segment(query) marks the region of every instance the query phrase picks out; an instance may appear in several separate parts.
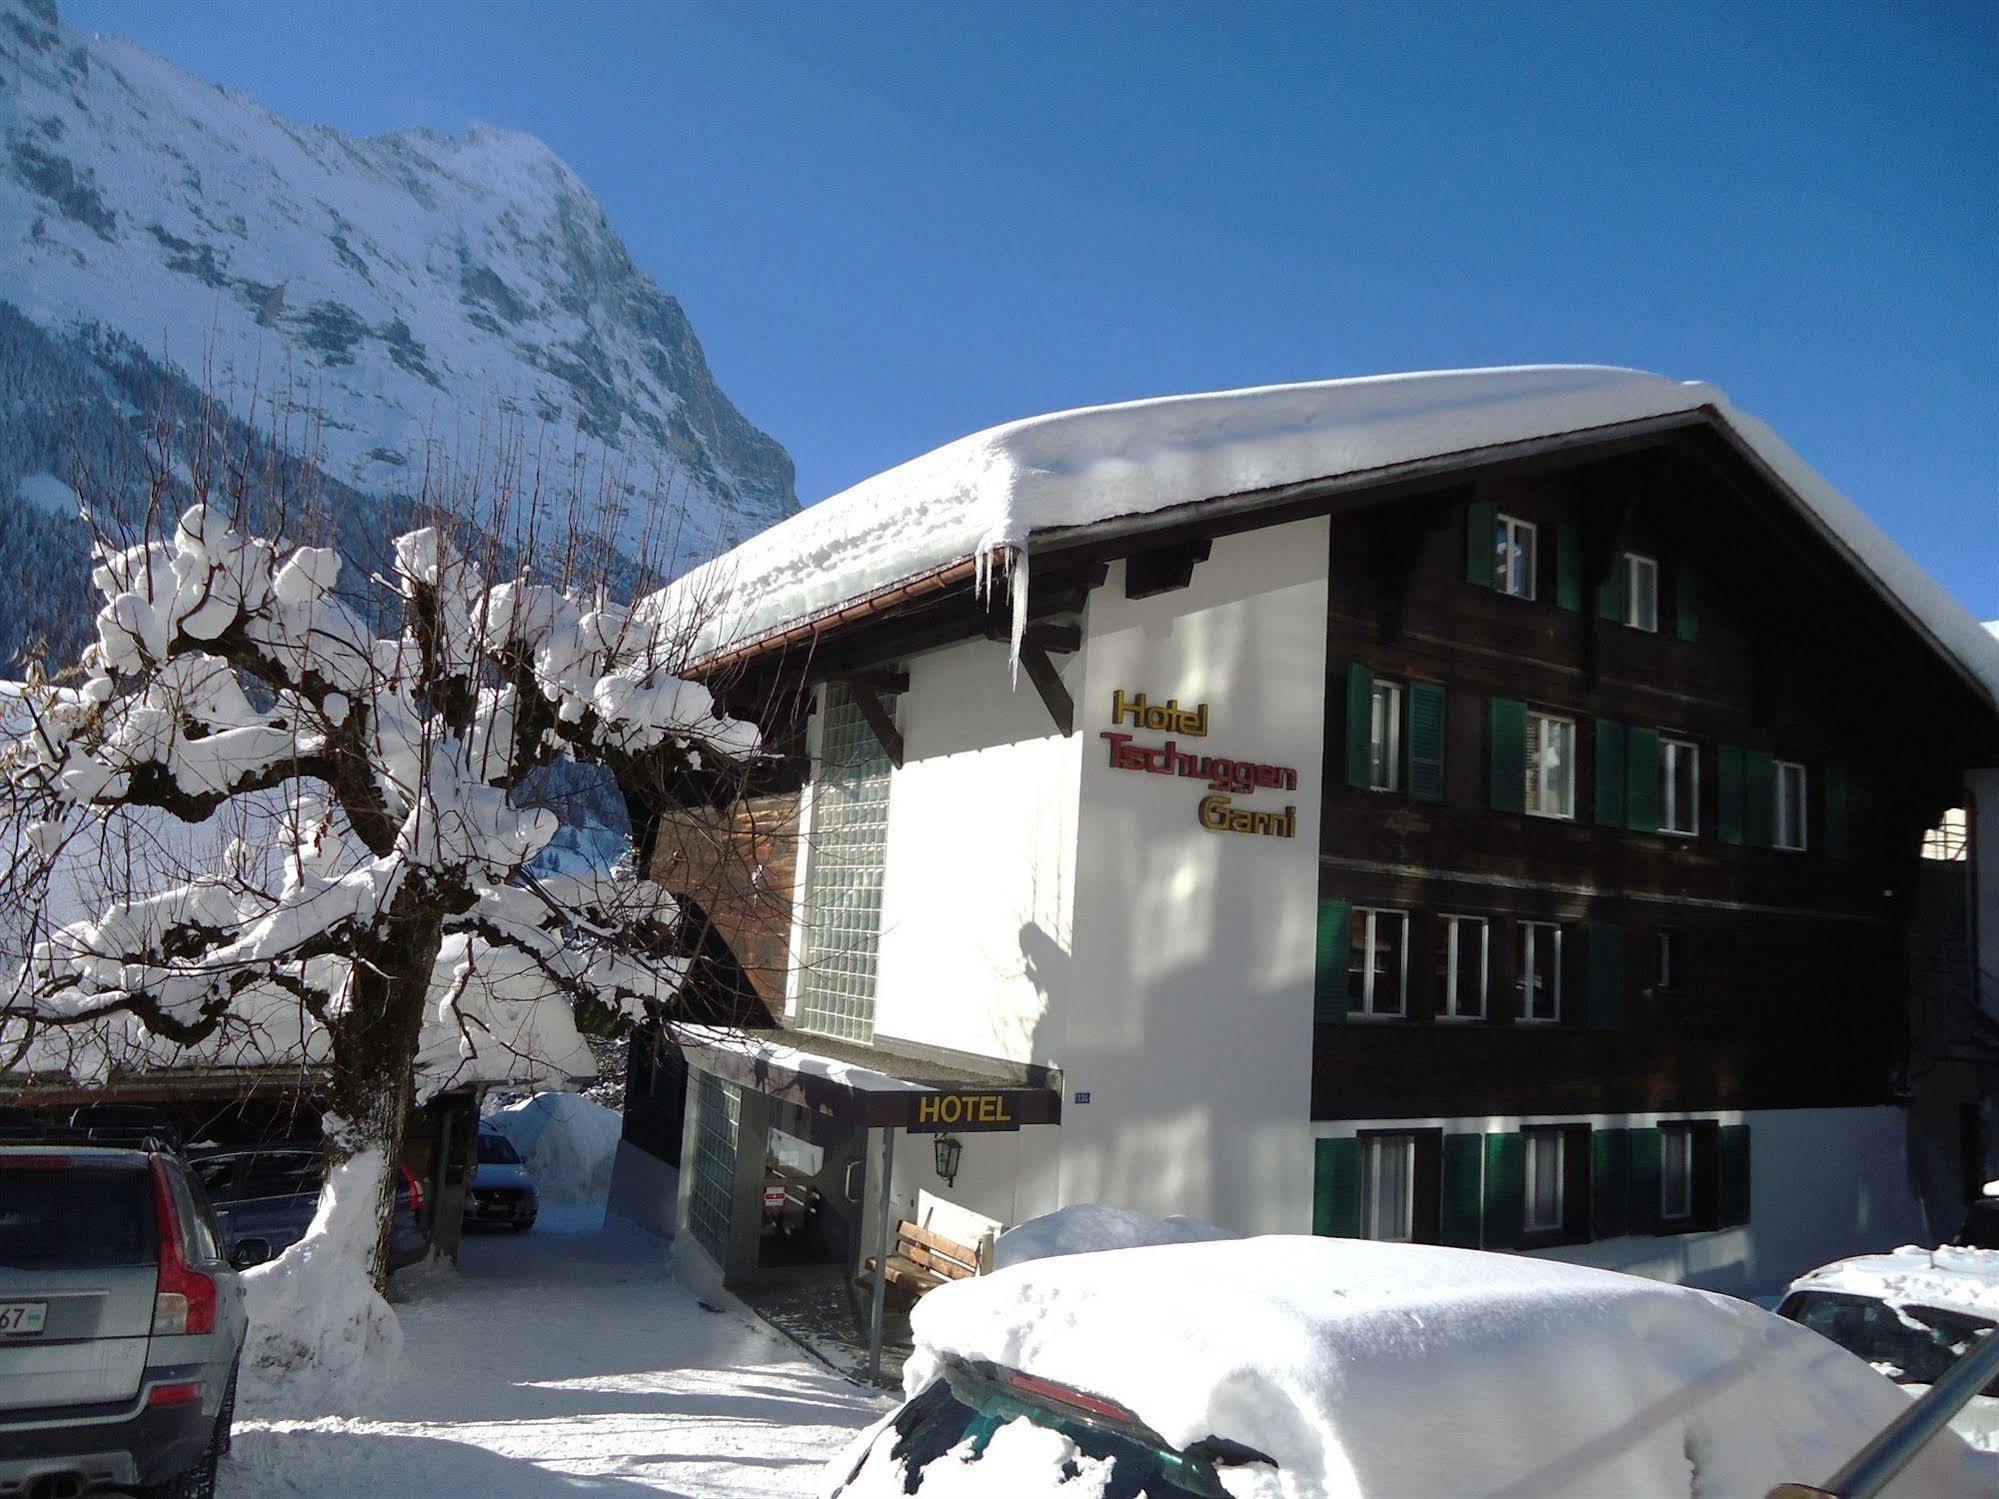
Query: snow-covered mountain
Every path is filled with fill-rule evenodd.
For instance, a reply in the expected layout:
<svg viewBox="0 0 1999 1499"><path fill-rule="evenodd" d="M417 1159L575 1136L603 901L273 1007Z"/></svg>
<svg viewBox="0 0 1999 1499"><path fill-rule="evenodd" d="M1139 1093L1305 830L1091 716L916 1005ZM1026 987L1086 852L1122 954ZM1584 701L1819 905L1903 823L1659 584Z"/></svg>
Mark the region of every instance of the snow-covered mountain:
<svg viewBox="0 0 1999 1499"><path fill-rule="evenodd" d="M318 415L320 456L329 474L365 498L402 494L426 441L467 448L483 424L515 417L546 436L543 480L596 492L606 477L634 535L662 491L685 509L680 564L724 548L796 510L792 464L781 446L746 420L718 386L682 308L634 263L595 197L545 145L525 135L480 127L461 140L418 129L370 138L289 122L239 93L209 84L123 40L82 35L63 26L52 0L0 0L0 563L59 518L70 449L99 426L140 416L140 392L161 382L214 387L245 411L251 392L286 385ZM20 637L0 624L0 648L12 652ZM78 414L96 390L104 409Z"/></svg>

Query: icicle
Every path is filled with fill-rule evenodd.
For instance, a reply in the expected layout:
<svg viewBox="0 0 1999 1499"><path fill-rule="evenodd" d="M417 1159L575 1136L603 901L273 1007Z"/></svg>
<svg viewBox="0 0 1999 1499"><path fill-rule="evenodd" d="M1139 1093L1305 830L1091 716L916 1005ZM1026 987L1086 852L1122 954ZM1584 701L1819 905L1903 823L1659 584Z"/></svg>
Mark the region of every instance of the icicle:
<svg viewBox="0 0 1999 1499"><path fill-rule="evenodd" d="M1013 687L1017 690L1021 655L1026 624L1029 583L1029 561L1025 547L1011 549L1006 553L1011 591L1012 615L1010 637L1010 668Z"/></svg>

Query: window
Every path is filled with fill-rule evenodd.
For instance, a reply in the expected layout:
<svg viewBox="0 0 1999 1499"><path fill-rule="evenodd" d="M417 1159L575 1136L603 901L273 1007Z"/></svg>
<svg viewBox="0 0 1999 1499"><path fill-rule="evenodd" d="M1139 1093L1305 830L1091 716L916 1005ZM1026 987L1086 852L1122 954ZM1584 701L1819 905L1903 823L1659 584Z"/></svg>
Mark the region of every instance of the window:
<svg viewBox="0 0 1999 1499"><path fill-rule="evenodd" d="M1349 949L1349 1014L1401 1016L1405 1007L1407 913L1369 908L1354 908Z"/></svg>
<svg viewBox="0 0 1999 1499"><path fill-rule="evenodd" d="M1525 1175L1525 1205L1524 1226L1528 1234L1560 1233L1566 1225L1566 1131L1559 1129L1530 1129L1523 1131Z"/></svg>
<svg viewBox="0 0 1999 1499"><path fill-rule="evenodd" d="M1655 559L1628 552L1625 556L1625 592L1623 622L1627 626L1649 632L1656 632L1658 628L1658 595L1659 565Z"/></svg>
<svg viewBox="0 0 1999 1499"><path fill-rule="evenodd" d="M848 688L835 683L827 688L819 759L814 768L812 825L806 876L806 960L802 966L799 1015L801 1028L864 1043L872 1040L891 763Z"/></svg>
<svg viewBox="0 0 1999 1499"><path fill-rule="evenodd" d="M1662 737L1660 756L1660 832L1694 837L1700 831L1698 810L1700 783L1698 746L1688 741Z"/></svg>
<svg viewBox="0 0 1999 1499"><path fill-rule="evenodd" d="M1536 598L1536 528L1534 524L1511 516L1496 516L1494 580L1500 592L1531 601Z"/></svg>
<svg viewBox="0 0 1999 1499"><path fill-rule="evenodd" d="M1694 1211L1694 1182L1695 1160L1693 1128L1687 1125L1666 1124L1661 1126L1661 1189L1660 1216L1663 1222L1674 1223L1691 1219Z"/></svg>
<svg viewBox="0 0 1999 1499"><path fill-rule="evenodd" d="M1524 807L1529 814L1572 819L1575 813L1575 755L1576 727L1572 720L1530 711L1526 717Z"/></svg>
<svg viewBox="0 0 1999 1499"><path fill-rule="evenodd" d="M1783 850L1802 851L1807 847L1806 826L1806 806L1807 784L1806 769L1802 764L1778 761L1775 766L1774 846Z"/></svg>
<svg viewBox="0 0 1999 1499"><path fill-rule="evenodd" d="M1518 1015L1523 1019L1533 1021L1553 1021L1561 1019L1561 997L1563 930L1557 923L1521 922L1517 927L1515 988L1519 999Z"/></svg>
<svg viewBox="0 0 1999 1499"><path fill-rule="evenodd" d="M1374 790L1394 792L1401 789L1402 752L1401 747L1404 693L1401 684L1377 680L1372 685L1369 761L1369 787Z"/></svg>
<svg viewBox="0 0 1999 1499"><path fill-rule="evenodd" d="M1664 992L1676 992L1684 989L1688 983L1685 956L1685 933L1676 929L1662 929L1658 934L1657 988Z"/></svg>
<svg viewBox="0 0 1999 1499"><path fill-rule="evenodd" d="M1415 1237L1415 1211L1417 1164L1417 1143L1415 1134L1391 1133L1363 1136L1363 1201L1362 1234L1364 1238L1392 1242L1411 1242Z"/></svg>
<svg viewBox="0 0 1999 1499"><path fill-rule="evenodd" d="M1438 965L1439 993L1439 1015L1449 1018L1481 1018L1485 1015L1489 965L1489 922L1483 918L1447 915L1441 918L1441 941Z"/></svg>

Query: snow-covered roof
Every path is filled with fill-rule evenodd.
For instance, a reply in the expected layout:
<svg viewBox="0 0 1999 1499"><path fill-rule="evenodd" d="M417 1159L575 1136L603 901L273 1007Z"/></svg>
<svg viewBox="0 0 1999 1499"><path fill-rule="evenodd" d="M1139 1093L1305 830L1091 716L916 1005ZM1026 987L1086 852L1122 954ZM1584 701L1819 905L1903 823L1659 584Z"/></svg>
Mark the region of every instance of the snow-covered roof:
<svg viewBox="0 0 1999 1499"><path fill-rule="evenodd" d="M1047 533L1160 513L1181 505L1320 481L1348 480L1453 458L1705 411L1785 488L1863 572L1999 706L1999 643L1849 500L1758 419L1738 409L1715 387L1634 370L1595 366L1528 366L1379 376L1170 397L1069 411L1004 424L958 439L808 508L671 584L654 602L674 622L702 619L695 656L714 658L819 620L852 603L970 563L1003 565Z"/></svg>
<svg viewBox="0 0 1999 1499"><path fill-rule="evenodd" d="M1931 1307L1999 1321L1999 1251L1962 1247L1925 1248L1905 1245L1891 1252L1860 1256L1838 1261L1807 1273L1791 1284L1792 1291L1824 1291L1871 1297L1899 1305Z"/></svg>
<svg viewBox="0 0 1999 1499"><path fill-rule="evenodd" d="M1761 1494L1781 1480L1820 1481L1906 1406L1906 1398L1854 1356L1806 1329L1733 1298L1532 1257L1352 1240L1276 1236L1135 1248L1031 1261L932 1291L912 1313L916 1352L904 1371L909 1395L940 1376L942 1356L995 1363L1119 1402L1176 1447L1219 1436L1268 1454L1278 1467L1231 1470L1230 1492L1295 1498L1373 1494ZM1910 1494L1973 1492L1968 1455L1956 1441L1938 1441L1903 1478Z"/></svg>

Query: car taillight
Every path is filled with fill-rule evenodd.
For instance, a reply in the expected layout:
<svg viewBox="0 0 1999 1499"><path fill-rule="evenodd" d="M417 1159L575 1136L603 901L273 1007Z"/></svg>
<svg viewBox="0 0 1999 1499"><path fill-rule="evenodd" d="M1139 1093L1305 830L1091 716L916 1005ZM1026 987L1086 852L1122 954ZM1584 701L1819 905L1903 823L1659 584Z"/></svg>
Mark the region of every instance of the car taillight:
<svg viewBox="0 0 1999 1499"><path fill-rule="evenodd" d="M183 1256L180 1217L164 1160L154 1156L150 1164L159 1236L158 1279L152 1330L153 1335L194 1335L214 1332L217 1319L217 1286L214 1278L190 1267Z"/></svg>
<svg viewBox="0 0 1999 1499"><path fill-rule="evenodd" d="M1137 1419L1131 1411L1115 1402L1025 1373L1014 1372L1007 1374L1007 1383L1019 1391L1091 1414L1128 1424L1137 1424Z"/></svg>
<svg viewBox="0 0 1999 1499"><path fill-rule="evenodd" d="M11 1169L68 1169L73 1163L73 1158L63 1155L36 1154L32 1155L12 1155L0 1156L0 1170Z"/></svg>
<svg viewBox="0 0 1999 1499"><path fill-rule="evenodd" d="M420 1217L422 1213L424 1204L422 1188L419 1180L406 1165L399 1165L399 1169L402 1179L410 1194L412 1211Z"/></svg>
<svg viewBox="0 0 1999 1499"><path fill-rule="evenodd" d="M148 1398L148 1406L159 1407L198 1402L203 1394L203 1383L199 1380L164 1383L153 1386Z"/></svg>

